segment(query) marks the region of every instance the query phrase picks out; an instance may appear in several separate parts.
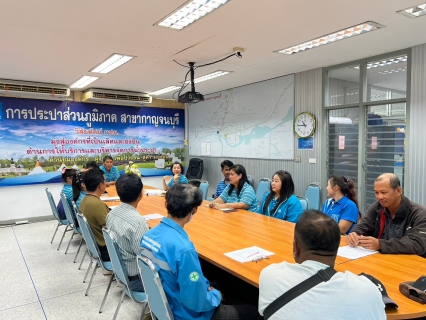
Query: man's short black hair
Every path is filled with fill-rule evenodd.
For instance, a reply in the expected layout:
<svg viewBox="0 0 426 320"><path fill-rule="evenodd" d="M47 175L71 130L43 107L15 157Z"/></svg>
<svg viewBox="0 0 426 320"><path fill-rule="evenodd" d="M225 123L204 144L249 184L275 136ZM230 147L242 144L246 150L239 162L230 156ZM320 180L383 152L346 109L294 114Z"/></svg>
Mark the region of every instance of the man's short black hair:
<svg viewBox="0 0 426 320"><path fill-rule="evenodd" d="M102 183L105 181L104 173L101 169L97 168L92 168L84 173L83 178L83 183L85 184L86 188L87 191L92 192L96 191L97 187Z"/></svg>
<svg viewBox="0 0 426 320"><path fill-rule="evenodd" d="M187 216L193 211L193 209L200 206L203 200L202 195L200 191L197 187L189 184L175 184L167 191L166 196L166 207L168 212L172 217L177 218L183 218Z"/></svg>
<svg viewBox="0 0 426 320"><path fill-rule="evenodd" d="M117 179L116 184L116 189L121 202L126 203L131 203L137 200L140 195L143 188L143 184L141 180L137 175L131 173L122 175Z"/></svg>
<svg viewBox="0 0 426 320"><path fill-rule="evenodd" d="M90 161L84 165L85 170L86 169L99 168L99 165L94 161Z"/></svg>
<svg viewBox="0 0 426 320"><path fill-rule="evenodd" d="M327 215L317 210L306 210L300 217L295 227L295 235L304 251L311 251L319 255L327 255L331 256L336 255L340 242L340 230L337 222Z"/></svg>
<svg viewBox="0 0 426 320"><path fill-rule="evenodd" d="M220 164L222 171L226 165L228 167L230 168L234 165L233 162L232 162L229 160L225 160Z"/></svg>

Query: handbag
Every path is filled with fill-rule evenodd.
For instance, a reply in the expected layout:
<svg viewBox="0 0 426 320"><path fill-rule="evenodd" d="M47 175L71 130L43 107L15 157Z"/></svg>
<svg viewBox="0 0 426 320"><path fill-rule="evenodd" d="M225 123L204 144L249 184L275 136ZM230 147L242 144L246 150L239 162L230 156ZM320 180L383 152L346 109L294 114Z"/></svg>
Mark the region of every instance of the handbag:
<svg viewBox="0 0 426 320"><path fill-rule="evenodd" d="M335 268L329 267L328 268L319 270L317 273L300 283L283 294L266 307L264 311L264 318L265 320L272 316L276 312L289 302L305 292L309 290L320 283L329 281L336 272Z"/></svg>

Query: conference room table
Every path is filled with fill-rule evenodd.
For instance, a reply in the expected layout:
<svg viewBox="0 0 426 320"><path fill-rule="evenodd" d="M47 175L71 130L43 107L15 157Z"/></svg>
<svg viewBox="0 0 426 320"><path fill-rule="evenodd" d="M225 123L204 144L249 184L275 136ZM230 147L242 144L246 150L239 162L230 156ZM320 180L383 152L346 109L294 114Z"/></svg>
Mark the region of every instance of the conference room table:
<svg viewBox="0 0 426 320"><path fill-rule="evenodd" d="M208 201L204 201L197 211L192 221L185 226L185 230L194 244L199 255L203 259L254 286L259 287L259 277L261 270L272 263L278 263L284 261L294 263L292 247L293 246L294 224L243 210L228 213L208 207ZM383 283L391 299L398 304L398 308L386 308L388 319L408 319L426 316L426 306L413 301L402 295L399 291L399 282L413 281L425 273L426 260L416 255L385 255L379 253L354 260L337 256L335 266L336 271L350 271L356 274L363 272L374 276ZM226 253L246 248L256 246L274 253L269 258L254 262L241 263L224 255ZM164 197L153 195L145 195L136 208L141 215L157 213L163 216L167 216ZM151 229L160 223L161 219L147 220ZM116 195L115 187L108 187L108 193L111 197ZM347 245L346 238L342 235L341 246ZM105 202L110 205L117 205L118 201L110 203ZM153 188L145 186L143 190L149 190Z"/></svg>

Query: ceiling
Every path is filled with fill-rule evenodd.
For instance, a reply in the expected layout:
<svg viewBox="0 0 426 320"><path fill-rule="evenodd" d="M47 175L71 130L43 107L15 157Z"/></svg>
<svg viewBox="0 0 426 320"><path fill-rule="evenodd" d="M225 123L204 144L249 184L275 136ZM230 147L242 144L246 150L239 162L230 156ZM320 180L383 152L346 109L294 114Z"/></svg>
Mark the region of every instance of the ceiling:
<svg viewBox="0 0 426 320"><path fill-rule="evenodd" d="M143 92L151 92L172 85L180 85L188 69L173 62L173 58L184 65L193 60L197 64L208 63L231 54L234 46L246 48L242 58L232 57L225 61L196 70L195 77L219 70L234 71L229 75L196 84L197 91L206 94L309 69L328 66L426 43L426 16L411 20L395 12L417 4L419 0L360 0L356 1L338 0L301 0L295 1L273 0L234 0L186 28L179 31L153 26L159 20L183 4L186 0L125 0L121 1L103 0L82 1L32 0L10 1L1 0L0 21L0 78L69 85L84 75L91 75L88 71L114 53L133 55L138 57L99 79L88 87ZM285 55L272 52L367 21L373 21L386 26L386 28L297 54ZM157 98L171 98L171 92Z"/></svg>

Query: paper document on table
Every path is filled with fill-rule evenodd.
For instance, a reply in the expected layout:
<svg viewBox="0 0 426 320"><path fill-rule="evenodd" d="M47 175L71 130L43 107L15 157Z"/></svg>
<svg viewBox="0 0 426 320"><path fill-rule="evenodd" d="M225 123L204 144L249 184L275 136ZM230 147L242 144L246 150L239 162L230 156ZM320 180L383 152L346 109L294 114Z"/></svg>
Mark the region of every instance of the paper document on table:
<svg viewBox="0 0 426 320"><path fill-rule="evenodd" d="M101 201L115 201L120 200L119 196L115 196L111 197L100 197Z"/></svg>
<svg viewBox="0 0 426 320"><path fill-rule="evenodd" d="M162 219L164 216L160 214L156 213L152 213L154 214L143 215L143 216L145 219L146 220Z"/></svg>
<svg viewBox="0 0 426 320"><path fill-rule="evenodd" d="M256 246L252 246L244 249L238 250L231 252L225 253L226 256L231 258L237 261L242 263L257 260L263 259L263 257L267 257L274 254L274 253L263 249Z"/></svg>
<svg viewBox="0 0 426 320"><path fill-rule="evenodd" d="M378 251L366 249L360 246L352 247L348 245L348 246L339 247L337 254L337 255L346 258L351 259L351 260L360 258L373 254L378 253Z"/></svg>
<svg viewBox="0 0 426 320"><path fill-rule="evenodd" d="M150 189L145 191L145 195L150 196L157 196L162 195L166 193L166 191L157 189Z"/></svg>

